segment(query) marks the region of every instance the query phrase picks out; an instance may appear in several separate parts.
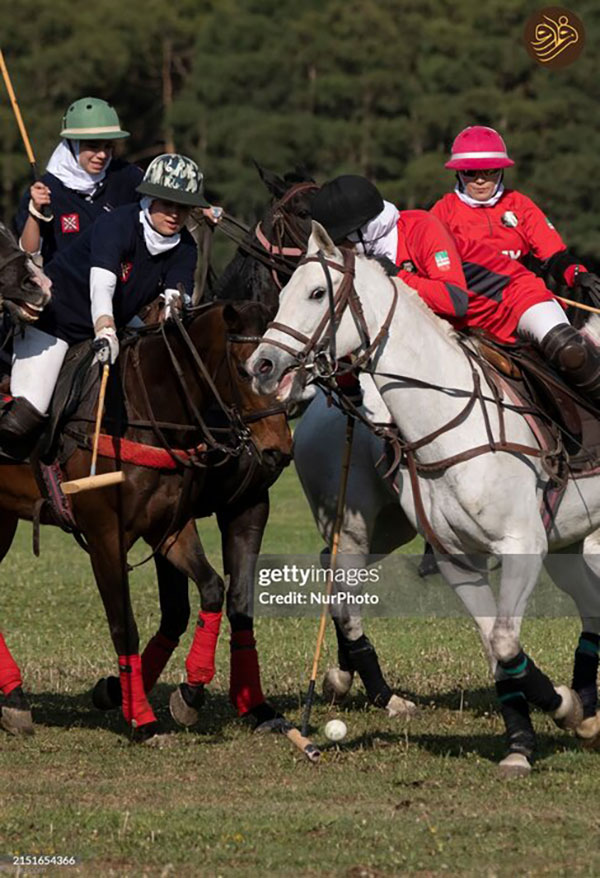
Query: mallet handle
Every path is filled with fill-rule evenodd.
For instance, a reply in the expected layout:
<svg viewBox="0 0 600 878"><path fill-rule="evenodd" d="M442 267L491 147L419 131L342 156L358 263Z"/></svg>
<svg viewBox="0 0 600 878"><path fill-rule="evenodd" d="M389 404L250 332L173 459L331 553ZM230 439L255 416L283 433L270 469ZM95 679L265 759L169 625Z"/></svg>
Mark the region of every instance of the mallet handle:
<svg viewBox="0 0 600 878"><path fill-rule="evenodd" d="M312 762L317 762L322 754L317 747L296 728L293 727L286 731L286 735L291 742Z"/></svg>
<svg viewBox="0 0 600 878"><path fill-rule="evenodd" d="M346 438L340 478L340 486L338 494L336 515L333 534L329 569L335 571L336 567L341 528L343 521L347 484L352 450L354 426L354 419L348 415L346 427ZM326 622L328 613L328 604L325 600L322 610L314 656L312 669L302 721L302 734L307 735L314 696L315 686L321 650L324 638ZM333 577L329 577L327 582L326 595L330 595L333 588Z"/></svg>
<svg viewBox="0 0 600 878"><path fill-rule="evenodd" d="M98 451L99 437L103 412L107 383L109 375L109 365L107 362L103 367L101 382L98 400L98 404L93 441L92 456L90 471L90 476L96 476L96 464Z"/></svg>
<svg viewBox="0 0 600 878"><path fill-rule="evenodd" d="M24 123L8 71L2 50L0 48L0 68L12 107L23 142L31 168L32 175L34 182L40 179L35 158ZM42 212L45 216L51 216L51 210L50 205L43 205Z"/></svg>

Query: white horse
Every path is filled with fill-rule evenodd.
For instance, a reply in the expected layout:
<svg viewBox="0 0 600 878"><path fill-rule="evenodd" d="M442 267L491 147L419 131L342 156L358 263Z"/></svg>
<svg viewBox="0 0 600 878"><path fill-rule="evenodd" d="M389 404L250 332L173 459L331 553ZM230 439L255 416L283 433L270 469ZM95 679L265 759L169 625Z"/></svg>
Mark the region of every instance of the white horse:
<svg viewBox="0 0 600 878"><path fill-rule="evenodd" d="M519 638L521 619L549 548L554 551L573 546L600 526L600 478L590 477L569 483L548 539L540 513L541 496L549 478L535 453L498 451L481 455L417 476L423 512L445 553L436 555L443 575L455 586L478 623L491 660L497 664L496 684L507 729L510 752L501 763L504 773L529 773L534 741L526 701L538 706L569 727L577 727L582 720L581 702L566 686L557 689L522 650ZM336 357L364 351L368 344L375 383L405 442L411 443L440 430L416 455L418 465L434 463L488 443L486 419L499 440L499 417L495 403L468 406L477 372L457 342L455 332L424 305L416 292L397 281L391 282L376 264L357 257L353 287L344 271L344 258L321 227L314 222L305 263L299 267L282 293L276 320L247 364L257 390L267 393L277 390L281 399L292 398L301 387L302 365L315 366L315 355L331 323L330 283L336 306ZM600 591L584 565L576 572L581 581L562 584L575 593L586 631L597 632L600 621ZM504 410L506 440L532 450L537 445L527 422L516 412ZM494 555L503 558L498 602L493 596L481 556ZM403 509L414 529L420 527L412 499L407 499L403 472L401 498ZM365 317L359 331L358 302ZM440 429L454 420L452 430Z"/></svg>

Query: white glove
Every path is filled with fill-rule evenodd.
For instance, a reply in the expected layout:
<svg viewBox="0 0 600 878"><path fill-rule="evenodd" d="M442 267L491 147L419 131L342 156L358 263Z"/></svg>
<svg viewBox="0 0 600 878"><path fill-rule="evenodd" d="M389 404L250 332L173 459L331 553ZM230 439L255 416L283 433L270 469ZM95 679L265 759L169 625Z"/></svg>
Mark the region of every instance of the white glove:
<svg viewBox="0 0 600 878"><path fill-rule="evenodd" d="M163 316L162 319L166 321L172 317L173 311L175 308L180 314L182 309L182 298L180 292L177 290L171 289L167 289L159 296L164 302Z"/></svg>
<svg viewBox="0 0 600 878"><path fill-rule="evenodd" d="M109 363L111 366L115 363L119 353L119 344L115 329L107 326L97 331L93 344L93 348L96 353L94 361L103 364Z"/></svg>

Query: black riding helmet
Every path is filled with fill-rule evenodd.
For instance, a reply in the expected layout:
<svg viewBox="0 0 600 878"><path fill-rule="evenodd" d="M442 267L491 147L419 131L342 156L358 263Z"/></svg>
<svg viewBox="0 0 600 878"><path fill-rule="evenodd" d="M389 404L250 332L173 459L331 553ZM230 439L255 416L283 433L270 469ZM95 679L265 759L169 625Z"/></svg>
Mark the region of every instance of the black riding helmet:
<svg viewBox="0 0 600 878"><path fill-rule="evenodd" d="M342 175L325 184L321 188L311 199L311 210L312 218L320 223L327 231L335 243L339 243L381 212L384 208L384 201L376 186L363 176L353 175Z"/></svg>

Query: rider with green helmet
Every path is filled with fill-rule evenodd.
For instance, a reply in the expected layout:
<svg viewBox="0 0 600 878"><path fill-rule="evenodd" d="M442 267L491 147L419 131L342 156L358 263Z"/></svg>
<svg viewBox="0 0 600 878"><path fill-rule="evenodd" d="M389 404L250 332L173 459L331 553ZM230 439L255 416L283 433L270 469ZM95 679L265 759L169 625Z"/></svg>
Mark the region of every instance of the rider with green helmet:
<svg viewBox="0 0 600 878"><path fill-rule="evenodd" d="M152 161L136 191L142 196L140 203L130 203L103 214L83 231L70 248L58 252L45 270L52 283L52 299L35 325L29 325L14 337L11 394L0 415L0 450L12 457L22 459L29 454L46 419L56 382L69 345L94 338L98 361L114 363L119 353L118 331L160 294L165 301L165 318L181 301L181 293L192 295L197 254L197 248L185 225L192 207L210 209L203 195L203 175L194 160L178 154L164 154Z"/></svg>
<svg viewBox="0 0 600 878"><path fill-rule="evenodd" d="M21 200L15 223L22 249L32 254L41 253L45 263L49 262L56 252L71 244L102 213L138 200L136 189L142 178L142 170L113 155L116 141L129 137L129 132L122 130L116 110L104 100L92 97L84 97L72 103L63 116L60 134L61 140L49 160L45 174L25 192Z"/></svg>

